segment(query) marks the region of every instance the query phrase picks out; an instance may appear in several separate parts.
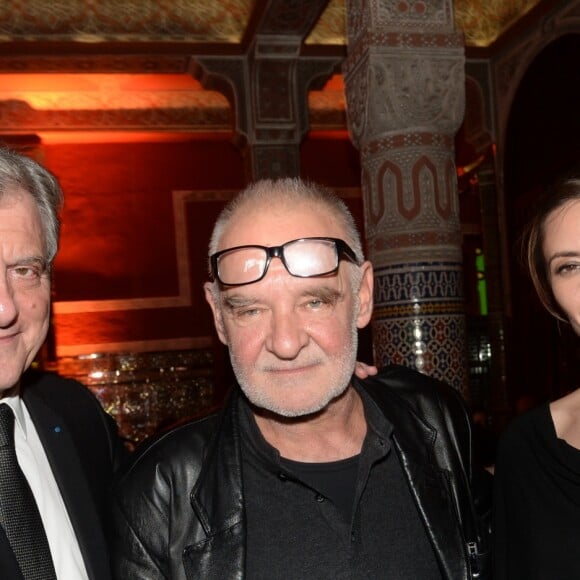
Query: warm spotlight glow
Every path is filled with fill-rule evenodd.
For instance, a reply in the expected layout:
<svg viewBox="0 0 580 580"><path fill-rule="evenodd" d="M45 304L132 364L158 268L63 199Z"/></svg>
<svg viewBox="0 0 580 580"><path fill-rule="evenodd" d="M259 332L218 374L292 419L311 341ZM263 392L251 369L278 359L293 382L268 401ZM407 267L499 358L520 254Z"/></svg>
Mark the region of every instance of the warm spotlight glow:
<svg viewBox="0 0 580 580"><path fill-rule="evenodd" d="M200 83L190 75L164 74L154 75L132 74L0 74L0 101L23 101L36 110L144 110L201 107L230 108L224 96L217 92L204 90Z"/></svg>
<svg viewBox="0 0 580 580"><path fill-rule="evenodd" d="M40 131L36 133L44 145L65 144L73 143L77 144L118 143L164 143L189 142L197 140L211 141L225 140L229 142L232 138L232 131L214 131L210 133L198 131L194 132L148 131Z"/></svg>

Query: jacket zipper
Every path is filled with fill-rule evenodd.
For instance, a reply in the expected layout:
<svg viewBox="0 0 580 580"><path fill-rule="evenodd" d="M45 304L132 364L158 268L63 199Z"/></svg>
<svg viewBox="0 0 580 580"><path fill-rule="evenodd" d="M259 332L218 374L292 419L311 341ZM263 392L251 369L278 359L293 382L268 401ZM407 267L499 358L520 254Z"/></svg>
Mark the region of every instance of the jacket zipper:
<svg viewBox="0 0 580 580"><path fill-rule="evenodd" d="M480 572L478 562L478 548L476 542L467 542L467 548L469 559L471 566L471 578L476 579L480 577Z"/></svg>

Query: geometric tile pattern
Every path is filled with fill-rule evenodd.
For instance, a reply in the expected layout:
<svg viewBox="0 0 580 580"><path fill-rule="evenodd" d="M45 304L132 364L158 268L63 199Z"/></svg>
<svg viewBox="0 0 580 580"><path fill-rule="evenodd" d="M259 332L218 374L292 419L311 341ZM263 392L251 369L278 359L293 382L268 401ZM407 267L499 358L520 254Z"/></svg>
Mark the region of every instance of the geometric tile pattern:
<svg viewBox="0 0 580 580"><path fill-rule="evenodd" d="M467 382L467 370L464 363L466 359L466 341L461 264L444 262L423 263L409 263L380 268L375 271L375 306L373 318L373 340L375 360L380 366L393 363L406 365L445 381L460 391L465 389Z"/></svg>

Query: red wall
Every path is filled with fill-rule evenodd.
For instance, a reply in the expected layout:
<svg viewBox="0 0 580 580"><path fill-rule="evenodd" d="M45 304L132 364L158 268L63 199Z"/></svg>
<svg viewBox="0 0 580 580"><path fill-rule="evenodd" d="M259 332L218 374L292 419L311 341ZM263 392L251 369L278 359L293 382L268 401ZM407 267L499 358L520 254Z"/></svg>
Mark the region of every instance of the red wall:
<svg viewBox="0 0 580 580"><path fill-rule="evenodd" d="M65 202L60 251L55 264L54 284L56 348L122 342L157 341L213 334L209 312L204 300L201 287L206 278L207 244L212 223L223 204L219 197L220 192L240 189L244 184L243 162L239 154L228 139L206 141L142 143L60 144L46 146L44 163L59 177L65 193ZM189 196L179 207L183 210L186 240L178 240L174 215L174 195L176 191L205 192L210 201L197 201ZM180 246L188 255L190 294L181 298L189 304L175 306L170 299L167 305L159 307L159 299L172 298L174 303L179 298L180 276L187 274L187 268L177 268ZM100 311L104 300L115 302L110 310ZM69 306L66 313L61 313L58 303L64 301Z"/></svg>

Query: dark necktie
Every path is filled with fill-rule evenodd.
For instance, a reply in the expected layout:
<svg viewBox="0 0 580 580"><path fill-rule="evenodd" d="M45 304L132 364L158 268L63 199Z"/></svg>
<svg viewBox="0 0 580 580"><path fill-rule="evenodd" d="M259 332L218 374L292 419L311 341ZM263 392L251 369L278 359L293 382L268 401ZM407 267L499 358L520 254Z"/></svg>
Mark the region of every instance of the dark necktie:
<svg viewBox="0 0 580 580"><path fill-rule="evenodd" d="M0 403L0 524L4 530L25 580L57 580L46 535L37 505L28 483L17 462L14 439L14 415L12 410L6 403Z"/></svg>

